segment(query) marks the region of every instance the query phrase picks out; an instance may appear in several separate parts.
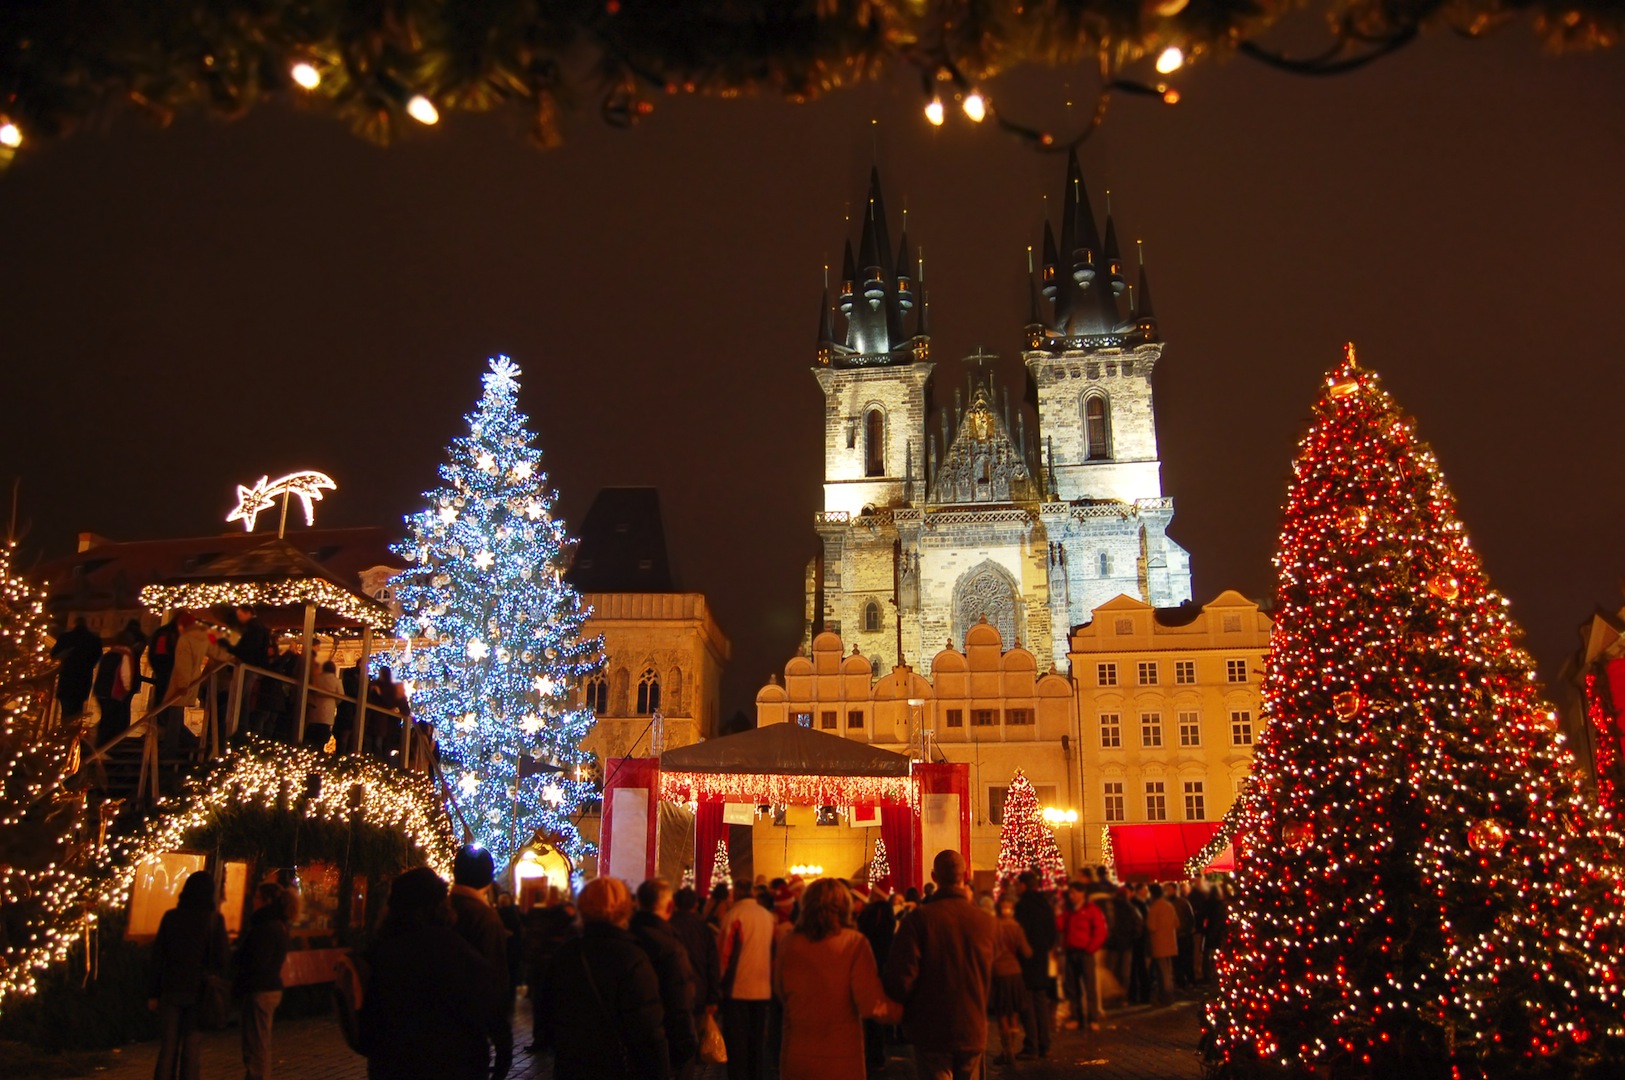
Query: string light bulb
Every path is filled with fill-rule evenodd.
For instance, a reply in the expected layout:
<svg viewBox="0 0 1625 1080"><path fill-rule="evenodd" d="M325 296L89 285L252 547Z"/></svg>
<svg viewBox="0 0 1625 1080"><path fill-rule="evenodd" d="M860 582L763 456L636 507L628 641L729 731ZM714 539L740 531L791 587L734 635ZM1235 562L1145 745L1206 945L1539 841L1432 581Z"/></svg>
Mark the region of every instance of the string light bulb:
<svg viewBox="0 0 1625 1080"><path fill-rule="evenodd" d="M321 75L318 69L309 62L301 61L293 65L290 70L290 76L296 84L307 91L316 89L321 83Z"/></svg>
<svg viewBox="0 0 1625 1080"><path fill-rule="evenodd" d="M13 122L7 121L0 124L0 145L10 149L16 149L20 147L23 141L23 136L19 127Z"/></svg>
<svg viewBox="0 0 1625 1080"><path fill-rule="evenodd" d="M1168 75L1180 69L1185 64L1185 56L1181 48L1171 45L1162 51L1155 62L1155 69L1159 74Z"/></svg>
<svg viewBox="0 0 1625 1080"><path fill-rule="evenodd" d="M944 123L945 113L943 104L939 96L934 96L927 104L924 111L926 118L931 125L940 127Z"/></svg>
<svg viewBox="0 0 1625 1080"><path fill-rule="evenodd" d="M987 115L987 107L985 99L979 91L973 90L964 96L962 103L962 108L967 118L976 123L981 123Z"/></svg>
<svg viewBox="0 0 1625 1080"><path fill-rule="evenodd" d="M423 95L419 94L412 97L407 103L406 110L409 115L420 123L429 126L437 124L440 118L438 110L431 100Z"/></svg>

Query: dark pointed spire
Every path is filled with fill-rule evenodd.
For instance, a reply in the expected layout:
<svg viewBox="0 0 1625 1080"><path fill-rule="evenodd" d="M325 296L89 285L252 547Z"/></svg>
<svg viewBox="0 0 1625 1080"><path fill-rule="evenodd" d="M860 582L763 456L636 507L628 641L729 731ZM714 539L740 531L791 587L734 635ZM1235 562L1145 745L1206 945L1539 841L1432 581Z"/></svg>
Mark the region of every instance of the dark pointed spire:
<svg viewBox="0 0 1625 1080"><path fill-rule="evenodd" d="M1143 252L1143 246L1139 247L1139 267L1138 284L1136 294L1136 313L1138 322L1142 324L1155 322L1155 317Z"/></svg>
<svg viewBox="0 0 1625 1080"><path fill-rule="evenodd" d="M901 313L906 314L914 308L914 295L911 266L908 253L909 247L907 231L905 226L902 236L895 266L898 306Z"/></svg>
<svg viewBox="0 0 1625 1080"><path fill-rule="evenodd" d="M842 268L842 283L840 293L840 308L843 315L851 316L852 311L854 291L857 287L856 280L856 273L851 242L849 237L844 245Z"/></svg>
<svg viewBox="0 0 1625 1080"><path fill-rule="evenodd" d="M1070 260L1073 280L1085 284L1092 280L1101 257L1101 243L1079 163L1074 149L1068 156L1067 190L1065 196L1066 211L1063 217L1062 242L1064 256Z"/></svg>
<svg viewBox="0 0 1625 1080"><path fill-rule="evenodd" d="M820 309L819 331L818 344L823 345L834 342L833 316L827 284L823 291Z"/></svg>
<svg viewBox="0 0 1625 1080"><path fill-rule="evenodd" d="M1114 295L1120 295L1126 290L1126 281L1123 270L1113 218L1109 212L1106 218L1105 235L1103 244L1106 278Z"/></svg>
<svg viewBox="0 0 1625 1080"><path fill-rule="evenodd" d="M1029 276L1030 292L1030 310L1028 322L1028 327L1041 327L1043 322L1039 302L1039 287L1035 277Z"/></svg>
<svg viewBox="0 0 1625 1080"><path fill-rule="evenodd" d="M1042 289L1044 297L1051 301L1056 300L1058 276L1060 272L1055 240L1050 223L1047 219L1044 226L1042 253Z"/></svg>

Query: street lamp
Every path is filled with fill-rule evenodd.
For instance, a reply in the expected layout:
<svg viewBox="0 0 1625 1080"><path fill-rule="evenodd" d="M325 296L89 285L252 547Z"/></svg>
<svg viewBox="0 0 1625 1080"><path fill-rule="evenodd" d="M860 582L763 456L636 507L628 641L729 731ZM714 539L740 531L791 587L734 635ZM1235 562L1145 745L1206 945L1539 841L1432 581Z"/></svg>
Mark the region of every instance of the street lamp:
<svg viewBox="0 0 1625 1080"><path fill-rule="evenodd" d="M1079 818L1078 811L1071 809L1062 809L1051 807L1046 807L1042 809L1041 815L1046 825L1052 828L1075 826Z"/></svg>

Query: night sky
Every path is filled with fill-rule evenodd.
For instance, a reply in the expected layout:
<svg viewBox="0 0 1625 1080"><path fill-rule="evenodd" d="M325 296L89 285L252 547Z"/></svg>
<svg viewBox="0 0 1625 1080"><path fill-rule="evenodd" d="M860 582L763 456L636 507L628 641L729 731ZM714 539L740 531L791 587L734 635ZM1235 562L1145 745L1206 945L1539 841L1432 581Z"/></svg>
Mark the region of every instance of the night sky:
<svg viewBox="0 0 1625 1080"><path fill-rule="evenodd" d="M321 525L398 524L413 509L476 396L486 355L505 351L525 368L523 397L572 526L601 485L658 485L680 586L707 593L735 649L723 710L727 717L796 649L821 479L821 396L811 375L823 264L835 263L877 155L896 236L900 208L925 256L939 388L963 381L959 358L979 345L1000 353L1014 389L1027 302L1024 255L1061 190L1064 163L954 115L941 130L923 123L917 79L902 75L812 104L665 98L637 130L610 130L584 109L552 153L531 148L516 116L453 117L381 151L317 113L268 108L234 124L193 120L161 132L134 119L27 154L0 180L0 350L7 377L0 454L6 478L20 473L28 559L70 552L80 529L129 540L222 531L236 483L296 468L324 468L340 486L317 510ZM1263 598L1290 461L1321 377L1350 337L1433 442L1495 584L1510 596L1546 676L1554 677L1595 604L1618 607L1624 492L1614 473L1625 353L1625 53L1544 57L1523 27L1480 43L1436 35L1362 72L1333 79L1299 80L1238 59L1184 72L1178 108L1123 97L1081 155L1098 213L1108 186L1122 238L1144 240L1166 355L1156 371L1164 490L1177 500L1172 534L1191 552L1197 601L1230 587ZM1068 128L1068 97L1093 100L1086 77L1042 70L991 84L993 102L1023 121Z"/></svg>

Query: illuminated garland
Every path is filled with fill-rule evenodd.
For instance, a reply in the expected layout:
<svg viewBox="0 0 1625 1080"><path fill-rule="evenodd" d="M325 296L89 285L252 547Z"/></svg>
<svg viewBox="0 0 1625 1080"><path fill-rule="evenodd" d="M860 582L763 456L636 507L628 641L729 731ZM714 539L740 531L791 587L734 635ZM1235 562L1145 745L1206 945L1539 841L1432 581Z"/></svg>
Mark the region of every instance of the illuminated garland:
<svg viewBox="0 0 1625 1080"><path fill-rule="evenodd" d="M0 166L24 143L60 136L116 109L131 109L162 125L189 111L236 119L264 102L296 100L340 118L369 140L387 141L405 127L436 124L444 111L481 112L507 106L520 112L539 146L559 142L564 102L596 99L605 122L628 127L652 111L655 96L698 93L725 98L771 93L799 102L900 69L923 80L932 123L942 122L945 96L971 121L1000 118L974 83L1025 64L1069 69L1092 62L1109 74L1169 45L1183 58L1240 53L1284 70L1325 74L1348 70L1412 42L1426 26L1477 36L1522 15L1551 50L1612 45L1625 27L1616 5L1565 0L1457 0L1359 0L1317 3L1333 44L1296 61L1257 44L1259 36L1303 4L1281 0L1218 4L1183 0L953 3L936 0L837 0L787 5L777 0L608 0L586 3L468 5L405 0L384 5L333 0L215 0L209 3L132 4L124 0L87 0L83 3L13 5L0 46ZM1156 94L1157 87L1117 79L1120 90Z"/></svg>
<svg viewBox="0 0 1625 1080"><path fill-rule="evenodd" d="M896 777L674 772L663 771L660 776L660 799L673 802L716 801L797 806L914 805L918 803L918 787L913 777Z"/></svg>
<svg viewBox="0 0 1625 1080"><path fill-rule="evenodd" d="M0 685L6 688L0 707L0 913L4 918L4 933L0 933L0 1011L13 997L35 992L37 972L64 959L83 925L82 903L86 887L80 864L84 853L84 798L64 791L67 776L77 762L77 732L62 728L39 737L38 730L51 698L34 688L52 669L43 594L14 572L15 542L0 547Z"/></svg>
<svg viewBox="0 0 1625 1080"><path fill-rule="evenodd" d="M1621 767L1621 732L1616 718L1609 713L1608 700L1611 690L1605 678L1595 673L1588 673L1584 679L1584 696L1587 720L1594 728L1594 761L1599 803L1617 828L1621 823L1622 809L1618 784Z"/></svg>
<svg viewBox="0 0 1625 1080"><path fill-rule="evenodd" d="M1245 791L1232 804L1220 821L1213 835L1205 845L1187 860L1184 868L1186 877L1192 879L1201 877L1207 869L1223 852L1226 846L1230 845L1242 823L1245 813L1244 805L1247 799Z"/></svg>
<svg viewBox="0 0 1625 1080"><path fill-rule="evenodd" d="M1256 748L1251 790L1239 805L1231 928L1217 964L1221 992L1208 1010L1210 1072L1219 1076L1562 1077L1615 1074L1625 1045L1625 884L1618 862L1622 842L1579 789L1576 762L1537 686L1532 658L1515 644L1520 634L1471 547L1435 457L1351 349L1330 375L1295 464L1276 561L1279 582L1263 698L1270 720Z"/></svg>
<svg viewBox="0 0 1625 1080"><path fill-rule="evenodd" d="M395 769L368 755L329 755L309 747L250 737L245 745L218 760L205 775L189 782L183 791L160 802L153 814L134 836L110 845L99 864L104 877L96 898L102 906L126 905L138 867L162 854L184 847L188 836L209 825L221 811L246 804L272 809L283 806L307 820L335 822L357 821L404 838L430 868L449 878L456 838L437 792L426 774Z"/></svg>
<svg viewBox="0 0 1625 1080"><path fill-rule="evenodd" d="M314 604L320 609L335 614L345 623L369 626L376 630L389 631L395 618L384 605L319 578L288 578L270 582L208 582L147 585L141 589L140 598L143 605L154 613L180 609L203 610L213 608L243 606L251 608Z"/></svg>

